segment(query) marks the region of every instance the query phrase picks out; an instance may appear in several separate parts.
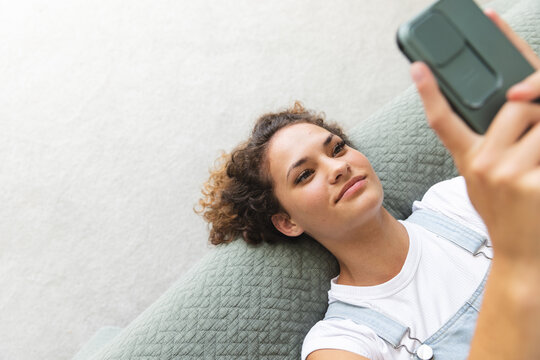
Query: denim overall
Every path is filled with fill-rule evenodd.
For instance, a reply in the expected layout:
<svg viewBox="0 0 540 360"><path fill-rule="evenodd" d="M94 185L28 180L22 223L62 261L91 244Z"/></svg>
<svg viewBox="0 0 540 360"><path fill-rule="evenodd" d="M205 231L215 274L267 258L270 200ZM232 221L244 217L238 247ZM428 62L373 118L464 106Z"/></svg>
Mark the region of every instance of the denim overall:
<svg viewBox="0 0 540 360"><path fill-rule="evenodd" d="M423 342L410 336L410 328L399 323L383 314L368 308L349 304L337 301L330 304L325 316L325 320L331 318L350 319L356 323L366 325L375 331L377 335L388 343L395 349L403 348L417 359L455 360L468 358L470 344L475 328L487 277L487 272L484 279L466 303L436 332ZM446 216L423 208L414 212L406 221L415 223L463 248L475 256L481 255L490 258L481 251L482 246L487 246L487 238L451 219ZM411 349L401 343L405 335L419 344L415 349Z"/></svg>

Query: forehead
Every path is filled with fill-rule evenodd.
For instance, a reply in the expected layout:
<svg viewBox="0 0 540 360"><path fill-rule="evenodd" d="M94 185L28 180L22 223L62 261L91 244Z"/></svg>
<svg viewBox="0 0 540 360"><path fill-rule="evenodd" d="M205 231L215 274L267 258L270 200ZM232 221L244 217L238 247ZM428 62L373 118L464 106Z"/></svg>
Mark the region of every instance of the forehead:
<svg viewBox="0 0 540 360"><path fill-rule="evenodd" d="M317 148L322 148L322 142L330 135L329 131L319 126L307 123L299 123L281 129L275 133L270 142L268 150L268 158L272 172L272 168L276 169L279 165L286 167L291 163L308 154L309 150Z"/></svg>
<svg viewBox="0 0 540 360"><path fill-rule="evenodd" d="M270 150L277 150L281 152L291 153L291 150L299 150L308 145L316 143L319 139L328 137L330 132L319 126L307 123L300 123L298 124L290 125L276 132L273 137L270 143Z"/></svg>

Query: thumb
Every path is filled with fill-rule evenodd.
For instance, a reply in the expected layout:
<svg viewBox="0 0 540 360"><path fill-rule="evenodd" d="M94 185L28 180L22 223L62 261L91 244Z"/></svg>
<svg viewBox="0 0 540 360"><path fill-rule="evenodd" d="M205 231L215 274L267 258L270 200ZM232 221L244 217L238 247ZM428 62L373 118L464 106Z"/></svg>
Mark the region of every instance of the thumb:
<svg viewBox="0 0 540 360"><path fill-rule="evenodd" d="M411 67L411 74L423 103L429 125L433 129L447 149L452 153L457 164L472 145L478 136L465 123L465 122L454 113L447 101L440 91L436 80L427 65L421 62L414 62Z"/></svg>

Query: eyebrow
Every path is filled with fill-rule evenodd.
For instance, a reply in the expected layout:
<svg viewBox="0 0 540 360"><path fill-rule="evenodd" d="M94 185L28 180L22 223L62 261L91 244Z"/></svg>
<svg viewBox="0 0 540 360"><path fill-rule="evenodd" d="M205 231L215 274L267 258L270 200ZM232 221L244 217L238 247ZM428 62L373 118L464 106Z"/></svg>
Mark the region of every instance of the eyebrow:
<svg viewBox="0 0 540 360"><path fill-rule="evenodd" d="M307 162L307 157L304 157L294 163L289 169L287 173L287 179L288 179L290 172L295 168L300 166L306 162ZM323 143L323 147L325 147L331 142L333 137L334 137L334 134L330 134L325 140Z"/></svg>

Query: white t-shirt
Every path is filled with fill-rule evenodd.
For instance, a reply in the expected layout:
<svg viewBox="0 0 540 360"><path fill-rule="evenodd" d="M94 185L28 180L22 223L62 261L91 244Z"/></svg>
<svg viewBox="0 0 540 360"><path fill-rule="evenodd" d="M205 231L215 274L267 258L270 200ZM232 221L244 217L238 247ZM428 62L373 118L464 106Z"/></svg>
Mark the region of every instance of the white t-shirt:
<svg viewBox="0 0 540 360"><path fill-rule="evenodd" d="M411 336L424 341L445 324L473 294L485 276L490 261L484 256L475 256L447 240L439 237L420 226L406 221L400 221L405 227L409 236L409 251L401 271L393 278L385 283L373 286L357 286L341 285L336 283L337 277L331 280L331 288L328 293L330 303L338 300L347 303L371 308L384 314L411 328ZM319 349L338 349L350 351L372 360L387 359L410 359L410 354L404 349L397 350L378 337L374 331L367 326L355 324L352 320L330 319L317 322L305 337L302 349L302 360L312 352ZM480 217L469 201L463 176L435 184L426 193L421 201L414 201L413 211L420 209L429 209L443 214L479 233L487 236L487 230ZM410 349L415 349L419 344L405 338L402 342ZM491 248L482 251L492 257Z"/></svg>

